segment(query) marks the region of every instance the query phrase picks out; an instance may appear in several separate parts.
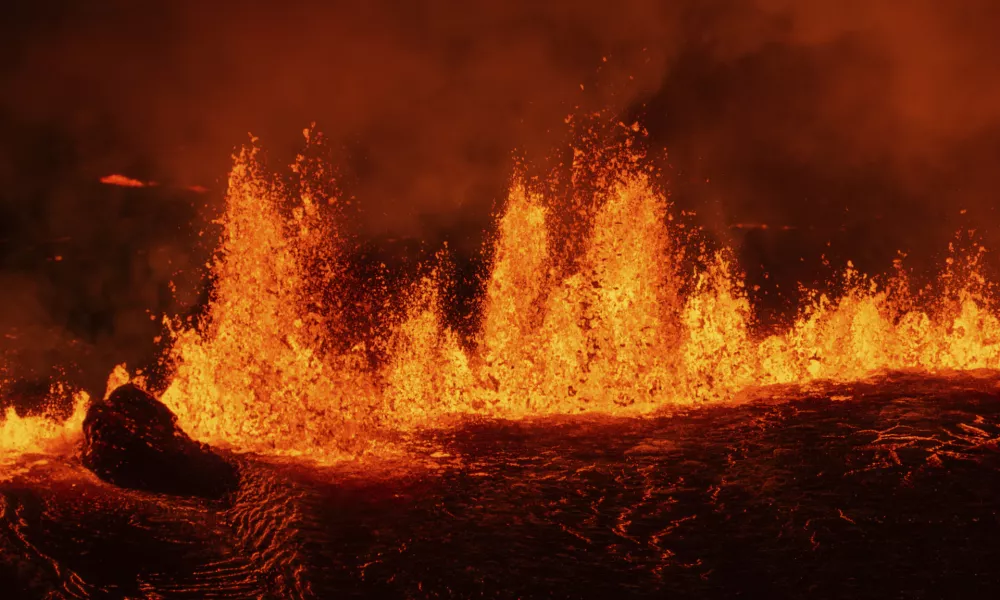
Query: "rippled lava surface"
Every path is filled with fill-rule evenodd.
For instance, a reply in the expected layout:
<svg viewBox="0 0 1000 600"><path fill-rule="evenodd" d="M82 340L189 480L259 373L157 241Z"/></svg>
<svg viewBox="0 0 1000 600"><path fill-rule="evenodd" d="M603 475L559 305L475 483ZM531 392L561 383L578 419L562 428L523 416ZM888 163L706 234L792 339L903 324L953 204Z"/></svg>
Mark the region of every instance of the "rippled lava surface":
<svg viewBox="0 0 1000 600"><path fill-rule="evenodd" d="M174 498L117 489L94 478L71 457L30 459L0 485L0 587L3 597L293 598L298 597L440 597L559 598L685 597L934 598L993 594L1000 586L1000 398L995 376L934 379L897 375L866 383L803 391L773 390L743 404L701 408L651 419L562 419L525 422L471 422L412 440L412 460L324 468L239 456L242 482L237 495L220 501Z"/></svg>

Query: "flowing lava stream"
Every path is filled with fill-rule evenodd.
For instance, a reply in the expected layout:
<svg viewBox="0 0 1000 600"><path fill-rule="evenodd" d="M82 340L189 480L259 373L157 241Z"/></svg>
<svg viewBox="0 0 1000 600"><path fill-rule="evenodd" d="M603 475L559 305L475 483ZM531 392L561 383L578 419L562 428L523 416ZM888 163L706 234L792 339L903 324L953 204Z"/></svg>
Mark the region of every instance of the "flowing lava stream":
<svg viewBox="0 0 1000 600"><path fill-rule="evenodd" d="M709 253L682 234L664 193L655 186L642 154L625 144L614 159L600 166L587 224L573 232L578 255L567 261L556 206L543 187L515 179L499 219L477 332L469 340L447 325L444 267L431 268L400 304L377 316L388 333L346 344L349 322L336 301L342 294L346 237L335 225L336 200L320 192L329 171L302 156L294 166L299 188L282 185L263 168L256 148L241 151L231 172L219 251L213 266L214 286L205 317L195 325L170 320L172 379L160 398L178 415L180 426L197 439L239 451L332 458L378 452L385 432L414 430L454 415L477 415L512 419L561 414L647 415L673 406L730 400L749 389L764 385L856 381L883 370L913 370L930 373L1000 368L1000 324L989 282L979 273L983 249L953 254L936 290L914 293L901 268L881 286L849 265L843 275L844 293L837 298L815 293L791 326L773 335L754 335L752 308L727 250ZM7 457L64 447L78 437L87 396L77 393L71 418L20 417L11 409L0 423L0 453ZM580 151L580 170L594 164ZM113 379L119 383L129 378L120 371Z"/></svg>

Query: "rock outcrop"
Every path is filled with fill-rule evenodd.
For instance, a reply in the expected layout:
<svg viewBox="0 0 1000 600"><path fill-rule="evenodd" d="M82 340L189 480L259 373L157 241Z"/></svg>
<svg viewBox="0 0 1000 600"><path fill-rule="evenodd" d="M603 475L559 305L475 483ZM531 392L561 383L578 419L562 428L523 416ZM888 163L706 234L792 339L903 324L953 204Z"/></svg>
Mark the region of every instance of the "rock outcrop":
<svg viewBox="0 0 1000 600"><path fill-rule="evenodd" d="M165 494L219 498L238 486L238 475L236 468L206 445L193 440L178 427L176 416L163 404L136 386L127 384L116 389L105 399L96 401L89 407L83 426L85 439L82 457L84 465L102 479L117 486Z"/></svg>

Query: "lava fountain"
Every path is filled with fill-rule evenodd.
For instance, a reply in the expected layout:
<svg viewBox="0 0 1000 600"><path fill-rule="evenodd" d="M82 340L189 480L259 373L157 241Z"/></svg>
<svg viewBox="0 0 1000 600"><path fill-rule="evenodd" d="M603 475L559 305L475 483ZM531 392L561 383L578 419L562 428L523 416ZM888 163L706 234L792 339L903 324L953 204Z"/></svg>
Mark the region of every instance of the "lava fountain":
<svg viewBox="0 0 1000 600"><path fill-rule="evenodd" d="M889 278L871 278L848 265L842 276L842 296L813 293L790 326L768 335L755 332L753 311L730 250L708 250L680 226L664 191L657 187L645 157L630 143L621 145L603 165L578 149L573 172L590 169L593 183L585 223L570 231L579 254L565 261L566 230L555 226L557 206L543 183L515 178L497 221L476 333L465 337L447 326L446 259L442 253L421 279L374 318L386 325L378 340L354 335L342 309L348 238L341 230L336 193L327 193L331 170L305 152L293 167L293 185L267 171L255 146L239 152L230 175L219 248L211 267L212 289L204 317L192 323L168 319L170 349L165 360L172 375L161 397L195 439L240 451L321 457L355 456L378 448L386 432L413 430L458 415L512 418L564 414L648 415L673 407L731 400L746 390L774 384L856 381L880 372L910 370L932 373L1000 368L1000 323L990 283L981 275L982 247L960 252L953 247L937 288L914 290L900 264ZM4 452L37 448L26 428L53 432L78 426L76 416L62 425L10 415L2 423Z"/></svg>

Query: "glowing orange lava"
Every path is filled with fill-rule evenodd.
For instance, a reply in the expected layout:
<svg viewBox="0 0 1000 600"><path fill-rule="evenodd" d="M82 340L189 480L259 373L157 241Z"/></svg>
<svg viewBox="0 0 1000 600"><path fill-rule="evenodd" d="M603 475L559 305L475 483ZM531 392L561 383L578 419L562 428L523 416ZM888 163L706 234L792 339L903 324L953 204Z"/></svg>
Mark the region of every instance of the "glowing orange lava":
<svg viewBox="0 0 1000 600"><path fill-rule="evenodd" d="M0 482L13 473L11 469L18 458L27 454L63 453L77 444L82 434L82 425L89 397L83 392L70 393L64 386L56 384L48 394L53 398L68 395L72 398L72 412L68 418L62 419L50 414L27 416L19 416L14 408L9 408L0 420ZM0 385L0 394L4 391Z"/></svg>
<svg viewBox="0 0 1000 600"><path fill-rule="evenodd" d="M442 417L471 414L502 418L588 413L643 415L673 406L731 399L743 391L765 385L857 380L881 371L909 369L938 373L972 369L1000 369L1000 323L988 282L980 275L981 248L965 256L955 251L936 291L913 294L901 270L881 285L848 265L843 275L844 295L834 298L815 293L791 326L775 335L754 335L752 308L729 251L707 252L700 245L680 241L666 196L657 189L633 152L601 174L586 225L575 232L580 253L573 262L557 260L568 240L556 238L555 209L543 190L515 180L498 221L476 334L464 337L447 326L443 269L434 268L379 319L387 325L382 358L374 361L362 341L346 339L345 316L335 301L343 288L344 239L330 217L336 198L323 198L311 182L327 174L301 158L293 170L301 177L298 188L283 186L264 169L254 148L238 155L230 177L219 252L212 267L214 282L206 317L195 326L171 320L173 379L162 398L192 437L238 450L290 455L341 456L372 450L383 433L436 424ZM35 444L26 421L10 415L0 426L0 448Z"/></svg>
<svg viewBox="0 0 1000 600"><path fill-rule="evenodd" d="M308 185L292 194L263 174L254 150L244 150L230 175L221 247L213 269L216 279L207 319L195 329L174 324L174 343L171 358L177 373L161 400L177 413L180 425L195 438L248 450L294 454L325 449L334 453L342 448L356 449L361 432L377 414L372 405L377 399L372 377L360 352L336 353L329 338L337 328L336 317L324 305L322 286L336 286L337 268L325 254L335 250L336 234L327 227Z"/></svg>

